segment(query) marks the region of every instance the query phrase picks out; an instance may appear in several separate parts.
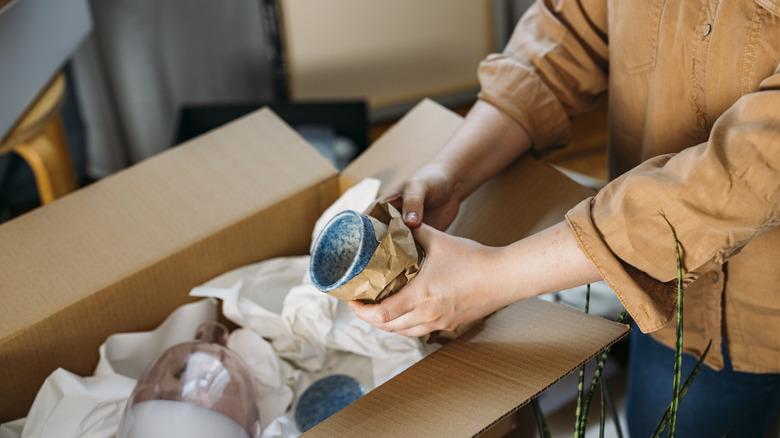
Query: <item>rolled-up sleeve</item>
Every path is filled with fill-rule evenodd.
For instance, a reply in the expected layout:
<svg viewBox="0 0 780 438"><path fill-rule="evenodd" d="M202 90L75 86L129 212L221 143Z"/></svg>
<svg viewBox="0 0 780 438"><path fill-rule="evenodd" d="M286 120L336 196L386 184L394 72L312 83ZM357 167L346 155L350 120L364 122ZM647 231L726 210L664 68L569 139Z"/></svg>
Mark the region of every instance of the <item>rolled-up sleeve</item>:
<svg viewBox="0 0 780 438"><path fill-rule="evenodd" d="M644 332L656 331L672 318L674 309L676 268L673 238L667 220L674 228L683 250L683 261L687 285L707 270L724 263L754 237L780 224L780 65L774 75L764 80L757 91L742 97L717 119L706 143L688 148L680 153L654 157L610 183L595 196L580 203L567 214L567 221L574 232L581 248L596 266Z"/></svg>
<svg viewBox="0 0 780 438"><path fill-rule="evenodd" d="M478 73L481 87L479 98L488 102L510 116L528 132L537 150L564 143L568 140L571 116L591 108L597 96L605 91L607 84L606 70L608 61L606 0L539 0L523 15L503 53L489 55L480 65Z"/></svg>

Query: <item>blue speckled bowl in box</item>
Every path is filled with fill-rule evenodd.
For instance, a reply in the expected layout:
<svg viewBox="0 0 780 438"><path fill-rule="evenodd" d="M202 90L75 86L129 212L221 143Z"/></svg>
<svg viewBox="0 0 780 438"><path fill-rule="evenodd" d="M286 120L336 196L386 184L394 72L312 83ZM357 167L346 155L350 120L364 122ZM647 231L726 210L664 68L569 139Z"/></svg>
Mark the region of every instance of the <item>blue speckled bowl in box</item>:
<svg viewBox="0 0 780 438"><path fill-rule="evenodd" d="M329 292L343 285L363 271L379 244L373 225L368 217L351 210L347 210L336 215L322 230L316 240L312 250L309 269L313 284L320 290L324 292Z"/></svg>
<svg viewBox="0 0 780 438"><path fill-rule="evenodd" d="M305 432L345 407L362 396L364 391L359 382L350 376L337 374L319 379L306 389L298 401L295 412L295 422L301 432Z"/></svg>

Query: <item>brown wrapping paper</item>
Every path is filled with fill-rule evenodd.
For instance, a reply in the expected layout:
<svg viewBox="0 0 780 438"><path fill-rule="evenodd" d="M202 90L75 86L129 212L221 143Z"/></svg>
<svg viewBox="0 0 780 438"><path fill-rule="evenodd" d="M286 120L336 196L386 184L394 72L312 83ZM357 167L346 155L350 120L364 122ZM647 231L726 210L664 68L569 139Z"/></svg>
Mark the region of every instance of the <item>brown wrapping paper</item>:
<svg viewBox="0 0 780 438"><path fill-rule="evenodd" d="M396 208L387 203L377 203L368 214L374 226L379 244L364 270L342 286L331 291L330 295L345 301L358 300L369 303L377 303L401 289L419 272L424 256L422 248L415 242L411 231L404 223L401 215Z"/></svg>

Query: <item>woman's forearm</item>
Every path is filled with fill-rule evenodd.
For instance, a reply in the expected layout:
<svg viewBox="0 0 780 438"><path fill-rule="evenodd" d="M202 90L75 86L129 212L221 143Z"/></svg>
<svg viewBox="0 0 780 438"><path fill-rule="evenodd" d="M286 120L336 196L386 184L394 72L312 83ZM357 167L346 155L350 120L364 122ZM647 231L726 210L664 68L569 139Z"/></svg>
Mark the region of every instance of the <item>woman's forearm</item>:
<svg viewBox="0 0 780 438"><path fill-rule="evenodd" d="M491 255L484 269L491 273L487 276L492 290L500 291L495 298L499 307L504 306L525 298L601 280L598 270L579 248L573 233L564 221L506 247L490 251ZM465 120L435 160L447 168L455 182L455 195L462 200L531 147L531 141L525 130L506 114L484 101L478 101L471 110Z"/></svg>
<svg viewBox="0 0 780 438"><path fill-rule="evenodd" d="M498 173L516 158L527 151L531 146L531 141L525 129L504 113L487 102L477 101L470 111L462 124L435 160L447 168L455 182L455 195L462 199L468 196L487 180Z"/></svg>
<svg viewBox="0 0 780 438"><path fill-rule="evenodd" d="M518 300L573 287L601 280L601 275L595 266L579 247L573 232L565 222L561 222L529 237L494 252L495 258L490 278L495 283L494 287L499 293L497 307L502 307Z"/></svg>

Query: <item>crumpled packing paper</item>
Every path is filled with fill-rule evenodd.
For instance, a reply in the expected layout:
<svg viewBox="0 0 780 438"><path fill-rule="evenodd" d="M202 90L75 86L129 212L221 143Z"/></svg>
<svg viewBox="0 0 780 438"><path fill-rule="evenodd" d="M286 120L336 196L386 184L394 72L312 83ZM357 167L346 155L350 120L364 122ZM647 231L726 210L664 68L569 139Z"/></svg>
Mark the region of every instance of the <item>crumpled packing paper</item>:
<svg viewBox="0 0 780 438"><path fill-rule="evenodd" d="M116 433L127 399L135 386L136 380L117 374L82 378L59 367L48 377L39 391L28 417L20 423L25 427L18 430L19 435L12 434L11 428L0 427L0 436L5 438L14 436L31 437L58 437L63 436L96 437L109 437Z"/></svg>
<svg viewBox="0 0 780 438"><path fill-rule="evenodd" d="M346 303L317 290L308 278L308 256L271 259L228 272L192 290L191 296L221 299L225 317L242 327L230 334L227 345L244 358L257 385L264 438L298 436L299 432L292 419L296 398L318 378L337 373L353 375L367 391L380 385L422 358L436 346L422 346L419 340L381 331L356 318ZM100 348L100 360L93 377L80 377L60 368L50 375L40 390L27 418L0 425L0 438L52 436L65 437L110 437L115 433L127 400L138 378L147 365L172 345L192 339L199 323L216 319L217 311L215 299L206 299L182 306L171 314L158 328L150 332L111 335ZM335 214L347 209L363 211L373 203L379 188L378 180L367 179L350 189L322 215L315 225L314 237Z"/></svg>
<svg viewBox="0 0 780 438"><path fill-rule="evenodd" d="M252 289L245 286L242 281L223 289L212 286L201 286L192 291L193 296L209 296L223 299L223 312L228 319L266 339L280 357L304 371L317 372L325 368L329 351L333 350L351 353L371 358L375 361L372 387L383 383L405 368L382 366L385 359L397 359L402 355L410 365L422 358L422 346L418 340L378 330L355 316L347 304L319 291L310 283L292 287L284 299L282 314L272 314L253 302L247 295L252 295ZM253 265L259 270L282 259L275 259ZM304 261L308 264L308 257L301 257Z"/></svg>

